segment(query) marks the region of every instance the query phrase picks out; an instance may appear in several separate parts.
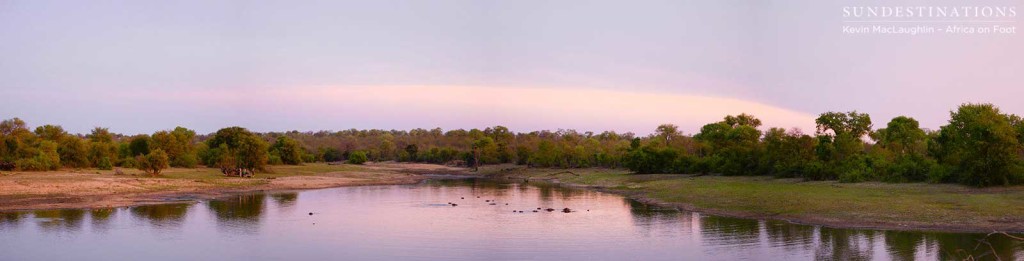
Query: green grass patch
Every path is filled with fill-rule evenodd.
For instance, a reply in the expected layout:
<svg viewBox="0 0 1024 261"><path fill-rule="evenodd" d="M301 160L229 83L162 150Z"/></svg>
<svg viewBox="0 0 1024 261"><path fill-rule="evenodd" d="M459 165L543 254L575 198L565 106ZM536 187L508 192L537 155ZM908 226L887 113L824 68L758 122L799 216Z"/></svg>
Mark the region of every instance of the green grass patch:
<svg viewBox="0 0 1024 261"><path fill-rule="evenodd" d="M924 184L920 183L896 184L869 182L864 183L804 182L794 179L776 179L769 177L741 177L673 175L633 175L623 170L593 169L569 170L577 175L567 173L548 175L562 170L540 169L517 169L513 171L505 171L504 175L525 178L557 178L564 182L641 192L644 196L668 203L683 203L702 209L716 210L756 216L804 219L848 220L852 222L899 224L915 226L933 225L982 227L1024 223L1024 186L984 189L945 184Z"/></svg>

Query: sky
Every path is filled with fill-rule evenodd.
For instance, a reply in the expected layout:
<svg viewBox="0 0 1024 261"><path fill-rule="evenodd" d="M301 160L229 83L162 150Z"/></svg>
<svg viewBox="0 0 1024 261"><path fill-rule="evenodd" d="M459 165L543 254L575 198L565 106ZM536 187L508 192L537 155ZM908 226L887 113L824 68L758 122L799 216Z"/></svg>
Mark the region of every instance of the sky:
<svg viewBox="0 0 1024 261"><path fill-rule="evenodd" d="M1024 38L1016 34L946 34L908 35L843 33L842 26L859 25L842 16L843 6L898 5L963 5L963 1L930 0L838 1L715 1L693 0L651 1L142 1L0 1L0 118L20 117L30 125L57 124L74 133L84 133L99 125L124 134L146 133L183 126L208 134L226 126L242 126L256 131L443 128L479 128L502 125L519 132L565 129L651 133L658 124L673 123L688 135L728 114L751 113L762 119L767 127L799 128L813 134L815 115L827 111L856 111L869 113L878 128L899 114L917 118L925 128L935 129L947 122L950 110L965 102L993 103L1008 113L1024 114ZM970 4L1020 7L1024 1L981 0ZM1006 26L1021 26L1014 16L997 23Z"/></svg>

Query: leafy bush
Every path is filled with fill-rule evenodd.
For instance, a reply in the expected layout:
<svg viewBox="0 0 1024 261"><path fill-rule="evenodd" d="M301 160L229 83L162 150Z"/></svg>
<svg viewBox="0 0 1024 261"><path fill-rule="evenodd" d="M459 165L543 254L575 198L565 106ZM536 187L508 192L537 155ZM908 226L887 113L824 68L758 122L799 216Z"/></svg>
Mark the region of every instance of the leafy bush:
<svg viewBox="0 0 1024 261"><path fill-rule="evenodd" d="M887 182L919 182L929 180L929 175L937 165L936 161L917 155L910 155L906 156L900 157L897 158L881 172L880 180Z"/></svg>
<svg viewBox="0 0 1024 261"><path fill-rule="evenodd" d="M634 172L641 174L672 173L674 168L674 164L679 154L676 150L669 148L659 148L650 145L646 145L636 149L634 149L627 153L624 159L624 166Z"/></svg>
<svg viewBox="0 0 1024 261"><path fill-rule="evenodd" d="M806 180L831 180L836 179L837 176L832 168L830 168L821 161L813 161L804 166L802 177Z"/></svg>
<svg viewBox="0 0 1024 261"><path fill-rule="evenodd" d="M271 165L280 165L284 163L279 155L275 153L271 153L268 158L268 159L267 163Z"/></svg>
<svg viewBox="0 0 1024 261"><path fill-rule="evenodd" d="M197 155L193 154L184 154L173 160L171 165L174 166L188 168L193 168L197 166L198 164L198 160Z"/></svg>
<svg viewBox="0 0 1024 261"><path fill-rule="evenodd" d="M138 163L135 158L136 157L129 157L124 159L117 165L124 168L136 168L138 167Z"/></svg>
<svg viewBox="0 0 1024 261"><path fill-rule="evenodd" d="M40 160L36 157L32 158L26 158L17 160L15 164L16 164L18 169L24 171L44 171L49 169L48 164L45 162Z"/></svg>
<svg viewBox="0 0 1024 261"><path fill-rule="evenodd" d="M334 162L341 161L345 158L344 157L343 153L339 150L335 148L327 148L323 149L322 147L321 152L322 156L322 160L326 162Z"/></svg>
<svg viewBox="0 0 1024 261"><path fill-rule="evenodd" d="M356 151L351 153L350 154L348 160L349 165L350 164L361 164L365 163L368 159L368 158L366 153L362 151Z"/></svg>
<svg viewBox="0 0 1024 261"><path fill-rule="evenodd" d="M109 157L102 157L97 163L97 168L101 170L110 170L114 167Z"/></svg>
<svg viewBox="0 0 1024 261"><path fill-rule="evenodd" d="M148 155L143 156L141 155L136 157L136 161L139 163L137 167L141 170L154 175L158 175L162 170L169 167L169 159L167 154L161 149L156 149L151 151Z"/></svg>

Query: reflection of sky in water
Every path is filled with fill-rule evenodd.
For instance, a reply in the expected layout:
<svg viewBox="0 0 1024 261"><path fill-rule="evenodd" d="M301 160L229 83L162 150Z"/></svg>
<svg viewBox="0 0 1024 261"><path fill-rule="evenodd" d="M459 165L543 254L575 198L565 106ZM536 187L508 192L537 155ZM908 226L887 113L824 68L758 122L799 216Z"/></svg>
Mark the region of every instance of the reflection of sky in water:
<svg viewBox="0 0 1024 261"><path fill-rule="evenodd" d="M671 260L680 259L725 260L733 259L784 260L840 259L845 260L895 260L934 259L967 255L957 249L975 249L979 235L851 230L795 225L778 221L762 221L703 215L642 204L616 195L537 184L501 184L484 180L433 180L421 185L352 187L294 192L238 195L194 204L181 203L112 209L72 210L51 210L16 213L0 213L0 260L38 260L69 259L104 260L119 259L171 260L194 259L373 259L382 260L405 259L435 260L524 259ZM1000 237L989 241L1004 260L1020 259L1021 244ZM576 212L561 213L566 206ZM537 208L557 210L533 212ZM970 254L983 255L982 249Z"/></svg>

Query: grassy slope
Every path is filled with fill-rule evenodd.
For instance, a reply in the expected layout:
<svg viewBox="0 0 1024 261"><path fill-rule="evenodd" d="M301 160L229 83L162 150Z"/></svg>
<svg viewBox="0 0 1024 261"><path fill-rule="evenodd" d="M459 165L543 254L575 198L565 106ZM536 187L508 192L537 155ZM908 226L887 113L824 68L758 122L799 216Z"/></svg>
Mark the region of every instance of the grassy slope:
<svg viewBox="0 0 1024 261"><path fill-rule="evenodd" d="M670 175L632 175L623 170L595 169L570 170L576 175L557 170L545 169L525 169L505 170L499 167L481 170L486 173L521 178L556 178L565 183L594 186L632 195L636 197L717 214L758 218L769 218L845 227L877 227L884 228L989 231L996 230L1024 231L1024 186L980 189L948 184L893 184L870 182L865 183L803 182L797 179L775 179L768 177L741 177Z"/></svg>

